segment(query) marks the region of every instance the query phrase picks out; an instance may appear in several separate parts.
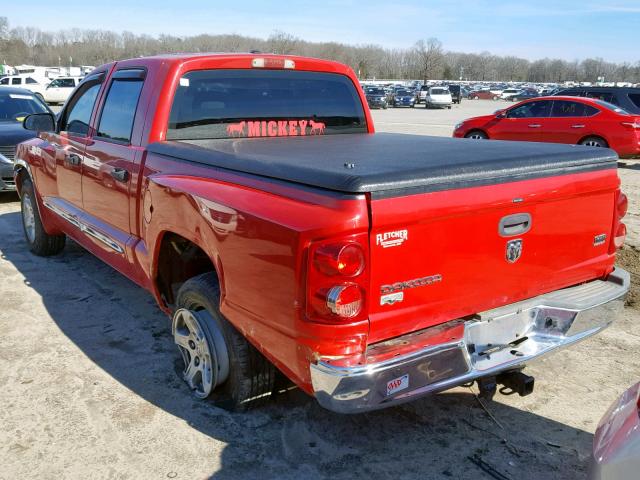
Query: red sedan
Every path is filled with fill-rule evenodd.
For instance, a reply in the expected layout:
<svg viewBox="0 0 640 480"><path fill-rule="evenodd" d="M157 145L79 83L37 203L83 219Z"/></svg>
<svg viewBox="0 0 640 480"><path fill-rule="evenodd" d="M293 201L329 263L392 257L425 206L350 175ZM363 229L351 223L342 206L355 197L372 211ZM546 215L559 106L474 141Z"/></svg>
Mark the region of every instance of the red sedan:
<svg viewBox="0 0 640 480"><path fill-rule="evenodd" d="M508 140L577 144L600 147L609 147L616 151L620 157L640 156L640 116L635 116L614 105L600 100L587 98L554 96L538 98L521 102L511 107L486 116L470 118L456 125L452 136L462 138Z"/></svg>

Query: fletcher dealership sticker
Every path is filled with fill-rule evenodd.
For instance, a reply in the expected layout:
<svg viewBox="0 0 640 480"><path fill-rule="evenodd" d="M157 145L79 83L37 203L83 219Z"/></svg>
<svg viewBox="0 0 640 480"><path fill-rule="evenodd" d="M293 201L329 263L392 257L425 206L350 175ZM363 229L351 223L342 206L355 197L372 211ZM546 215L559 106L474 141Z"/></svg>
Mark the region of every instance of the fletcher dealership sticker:
<svg viewBox="0 0 640 480"><path fill-rule="evenodd" d="M325 131L326 126L324 122L318 122L311 119L303 119L299 120L273 120L251 121L242 121L235 123L227 124L226 129L228 137L282 137L295 136L318 135L323 135Z"/></svg>
<svg viewBox="0 0 640 480"><path fill-rule="evenodd" d="M381 246L384 248L394 247L402 245L408 238L408 230L404 229L405 230L400 230L381 233L376 235L376 245Z"/></svg>

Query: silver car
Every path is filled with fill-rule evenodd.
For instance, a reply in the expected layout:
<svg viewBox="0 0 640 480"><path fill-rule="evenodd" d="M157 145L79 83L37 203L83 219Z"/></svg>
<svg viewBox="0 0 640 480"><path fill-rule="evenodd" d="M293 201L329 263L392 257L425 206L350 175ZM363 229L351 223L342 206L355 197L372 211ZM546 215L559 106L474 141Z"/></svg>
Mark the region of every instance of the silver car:
<svg viewBox="0 0 640 480"><path fill-rule="evenodd" d="M640 383L637 383L614 402L601 420L594 435L593 452L589 473L589 480L636 480L640 478Z"/></svg>

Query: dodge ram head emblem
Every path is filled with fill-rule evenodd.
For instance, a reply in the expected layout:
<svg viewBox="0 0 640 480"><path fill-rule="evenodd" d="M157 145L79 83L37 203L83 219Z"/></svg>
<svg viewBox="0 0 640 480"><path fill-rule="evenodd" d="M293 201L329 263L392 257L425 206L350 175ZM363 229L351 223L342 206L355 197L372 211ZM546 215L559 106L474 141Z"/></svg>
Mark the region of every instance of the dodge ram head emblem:
<svg viewBox="0 0 640 480"><path fill-rule="evenodd" d="M510 263L514 263L520 258L522 251L522 239L517 239L515 240L511 240L507 242L506 247L506 260Z"/></svg>

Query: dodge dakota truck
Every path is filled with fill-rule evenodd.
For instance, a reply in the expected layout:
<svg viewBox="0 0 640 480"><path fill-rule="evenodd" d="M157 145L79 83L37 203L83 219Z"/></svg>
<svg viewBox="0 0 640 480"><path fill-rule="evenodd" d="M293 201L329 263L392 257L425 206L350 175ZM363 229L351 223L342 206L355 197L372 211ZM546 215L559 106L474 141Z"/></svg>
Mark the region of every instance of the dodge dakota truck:
<svg viewBox="0 0 640 480"><path fill-rule="evenodd" d="M254 54L193 54L132 59L100 66L80 83L58 116L33 114L23 124L39 135L17 147L14 175L20 197L25 239L32 253L43 256L61 253L67 236L147 290L170 317L172 335L184 361L183 378L195 395L232 410L243 410L270 396L281 373L328 409L344 414L379 409L477 380L483 395L492 396L498 385L521 394L531 393L534 379L521 371L529 361L577 342L606 328L622 308L630 276L613 262L625 238L626 197L620 190L615 153L608 149L540 143L488 142L398 134L376 134L366 99L352 70L340 63L300 57Z"/></svg>

